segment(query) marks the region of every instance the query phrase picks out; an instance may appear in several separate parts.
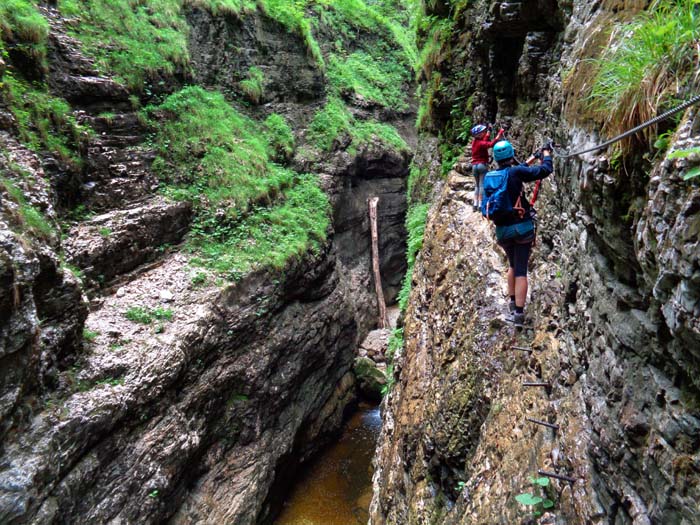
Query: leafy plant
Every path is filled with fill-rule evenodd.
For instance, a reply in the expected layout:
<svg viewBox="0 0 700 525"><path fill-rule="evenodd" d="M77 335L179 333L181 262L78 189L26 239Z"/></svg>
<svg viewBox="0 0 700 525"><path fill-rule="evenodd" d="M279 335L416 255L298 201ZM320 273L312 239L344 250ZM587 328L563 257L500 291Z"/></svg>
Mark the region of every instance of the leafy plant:
<svg viewBox="0 0 700 525"><path fill-rule="evenodd" d="M35 151L47 150L56 153L59 158L76 166L82 164L78 151L92 131L88 127L78 124L67 102L50 94L46 85L38 83L29 83L10 71L6 71L0 84L0 94L7 102L10 111L15 118L20 138L29 148Z"/></svg>
<svg viewBox="0 0 700 525"><path fill-rule="evenodd" d="M390 363L387 367L385 374L386 379L386 383L382 386L381 391L382 396L388 395L391 391L395 383L394 374L394 365Z"/></svg>
<svg viewBox="0 0 700 525"><path fill-rule="evenodd" d="M290 258L300 256L309 249L318 250L326 235L329 224L330 208L327 198L318 186L317 177L310 175L296 175L290 188L284 190L279 202L268 207L255 207L252 213L243 219L229 225L222 225L210 235L196 233L189 240L190 249L198 255L190 261L228 275L231 279L236 280L251 269L266 266L281 269Z"/></svg>
<svg viewBox="0 0 700 525"><path fill-rule="evenodd" d="M397 58L391 56L391 51L387 52L388 56L377 58L364 51L356 51L344 60L335 55L330 57L328 69L328 80L333 90L340 94L354 93L366 100L387 108L402 111L408 108L406 87L408 80L408 71Z"/></svg>
<svg viewBox="0 0 700 525"><path fill-rule="evenodd" d="M532 513L534 517L541 515L544 510L553 508L555 504L553 500L549 499L546 494L545 488L549 486L550 482L549 478L543 477L535 478L531 477L530 480L533 486L539 489L540 495L536 495L530 492L520 494L515 497L516 501L521 504L531 508Z"/></svg>
<svg viewBox="0 0 700 525"><path fill-rule="evenodd" d="M307 136L316 146L325 151L330 151L337 145L338 141L343 141L343 136L349 138L347 152L354 154L359 146L370 142L374 138L398 151L407 149L406 143L392 126L374 121L357 121L352 115L339 97L330 97L324 107L316 113L311 123Z"/></svg>
<svg viewBox="0 0 700 525"><path fill-rule="evenodd" d="M98 229L98 233L103 237L108 237L111 235L112 231L110 228L106 227L101 227L99 228Z"/></svg>
<svg viewBox="0 0 700 525"><path fill-rule="evenodd" d="M193 286L199 286L203 285L207 282L208 278L208 276L206 272L200 271L195 274L195 275L191 277L191 282Z"/></svg>
<svg viewBox="0 0 700 525"><path fill-rule="evenodd" d="M152 309L141 307L130 307L124 314L126 318L134 322L145 324L151 324L155 320L163 320L172 321L173 313L171 309L159 307Z"/></svg>
<svg viewBox="0 0 700 525"><path fill-rule="evenodd" d="M674 151L669 154L667 158L670 159L681 159L686 158L694 154L700 155L700 147L693 147L691 148L683 149Z"/></svg>
<svg viewBox="0 0 700 525"><path fill-rule="evenodd" d="M681 150L677 150L670 153L667 158L670 159L681 159L686 158L692 155L700 155L700 147L694 147L690 148ZM696 177L700 176L700 166L694 166L685 173L683 177L684 180L689 180Z"/></svg>

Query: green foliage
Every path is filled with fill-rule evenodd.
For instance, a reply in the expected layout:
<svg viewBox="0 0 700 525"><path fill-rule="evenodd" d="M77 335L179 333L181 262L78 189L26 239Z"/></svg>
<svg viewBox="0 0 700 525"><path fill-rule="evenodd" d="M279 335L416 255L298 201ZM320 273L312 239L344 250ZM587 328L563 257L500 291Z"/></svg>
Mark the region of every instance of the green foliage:
<svg viewBox="0 0 700 525"><path fill-rule="evenodd" d="M367 100L387 108L403 111L408 108L406 86L408 80L407 76L408 70L394 57L384 57L378 59L363 51L356 51L344 60L334 54L330 57L328 69L328 79L332 89L340 94L354 93Z"/></svg>
<svg viewBox="0 0 700 525"><path fill-rule="evenodd" d="M442 83L442 75L437 72L433 72L429 80L421 91L418 111L416 121L416 128L420 130L429 130L433 128L433 111L435 104L437 95L441 89Z"/></svg>
<svg viewBox="0 0 700 525"><path fill-rule="evenodd" d="M105 237L109 237L111 235L112 231L110 228L106 227L100 227L99 229L98 227L98 232L101 236Z"/></svg>
<svg viewBox="0 0 700 525"><path fill-rule="evenodd" d="M212 233L194 231L189 241L189 248L198 255L190 261L227 275L231 279L236 280L252 269L268 266L281 270L292 257L301 257L308 249L317 250L325 239L330 222L330 206L326 196L319 187L316 177L309 175L296 175L290 187L284 190L279 202L267 207L254 207L251 214L237 222L221 225Z"/></svg>
<svg viewBox="0 0 700 525"><path fill-rule="evenodd" d="M264 80L263 73L258 67L249 67L247 79L241 81L240 85L247 98L254 104L260 104L263 94L263 84Z"/></svg>
<svg viewBox="0 0 700 525"><path fill-rule="evenodd" d="M99 332L90 330L85 328L83 330L83 339L89 343L93 342L96 339L99 334Z"/></svg>
<svg viewBox="0 0 700 525"><path fill-rule="evenodd" d="M134 89L141 89L148 78L160 74L171 74L179 67L187 66L189 59L187 48L187 25L182 12L182 0L151 0L147 2L120 0L59 0L58 7L63 16L78 20L73 26L74 36L81 40L86 51L96 58L98 67L104 72L112 74Z"/></svg>
<svg viewBox="0 0 700 525"><path fill-rule="evenodd" d="M0 85L0 93L7 102L10 110L16 120L20 138L24 144L35 151L47 150L56 154L63 160L78 166L81 162L78 153L80 145L89 135L90 130L84 126L78 124L74 117L70 113L70 107L65 100L50 95L46 87L24 81L7 70Z"/></svg>
<svg viewBox="0 0 700 525"><path fill-rule="evenodd" d="M386 381L385 385L381 388L381 394L384 396L389 393L395 384L394 371L394 360L396 353L401 351L404 345L404 328L395 328L392 332L389 339L387 348L386 357L388 365L385 375Z"/></svg>
<svg viewBox="0 0 700 525"><path fill-rule="evenodd" d="M455 27L455 21L451 18L440 18L433 16L423 18L423 23L428 32L418 58L417 69L421 78L427 79L431 78L435 69L443 59L445 55L444 50L449 47L449 42L452 37Z"/></svg>
<svg viewBox="0 0 700 525"><path fill-rule="evenodd" d="M388 395L391 391L395 383L394 374L394 365L390 363L387 367L385 375L386 379L386 383L382 386L381 391L382 396Z"/></svg>
<svg viewBox="0 0 700 525"><path fill-rule="evenodd" d="M32 1L28 0L3 0L0 4L0 39L6 42L12 42L15 47L43 65L46 55L46 42L49 30L49 25L45 18L41 15Z"/></svg>
<svg viewBox="0 0 700 525"><path fill-rule="evenodd" d="M440 144L439 148L441 156L441 173L443 177L446 177L449 172L453 167L455 162L462 152L462 147L445 141Z"/></svg>
<svg viewBox="0 0 700 525"><path fill-rule="evenodd" d="M206 9L215 15L239 15L245 13L250 13L255 11L257 7L257 2L254 0L185 0L184 4L199 7Z"/></svg>
<svg viewBox="0 0 700 525"><path fill-rule="evenodd" d="M693 147L686 149L673 151L668 155L667 159L683 159L688 157L692 155L700 155L700 147ZM696 177L700 176L700 166L696 166L689 169L684 175L684 180L689 180Z"/></svg>
<svg viewBox="0 0 700 525"><path fill-rule="evenodd" d="M410 167L407 185L407 198L409 205L416 203L421 203L426 201L428 197L428 193L429 189L426 184L429 174L428 169L419 167L413 162Z"/></svg>
<svg viewBox="0 0 700 525"><path fill-rule="evenodd" d="M290 158L294 151L295 141L293 133L291 128L285 119L280 115L273 113L264 120L264 135L270 147L268 152L272 158L283 160Z"/></svg>
<svg viewBox="0 0 700 525"><path fill-rule="evenodd" d="M173 310L159 307L152 309L141 307L130 307L124 314L125 317L131 321L143 324L150 324L155 320L163 320L172 321L173 315Z"/></svg>
<svg viewBox="0 0 700 525"><path fill-rule="evenodd" d="M196 287L204 285L208 280L208 276L206 272L200 271L193 275L190 280L192 285Z"/></svg>
<svg viewBox="0 0 700 525"><path fill-rule="evenodd" d="M403 347L404 343L404 328L395 328L392 332L389 339L387 347L387 353L386 357L389 362L393 362L394 357L396 353L400 351Z"/></svg>
<svg viewBox="0 0 700 525"><path fill-rule="evenodd" d="M330 97L323 108L316 113L310 125L307 137L321 149L325 151L330 151L333 147L334 140L343 133L349 133L354 119L341 99L336 97Z"/></svg>
<svg viewBox="0 0 700 525"><path fill-rule="evenodd" d="M321 0L317 8L317 12L320 18L346 38L358 30L363 30L376 35L386 34L385 39L395 42L400 48L403 54L403 60L409 67L415 65L417 53L415 41L412 32L406 30L407 21L403 14L407 10L398 2L375 2L367 3L362 0ZM330 14L326 9L331 9Z"/></svg>
<svg viewBox="0 0 700 525"><path fill-rule="evenodd" d="M52 226L40 211L28 203L22 189L11 180L4 177L0 177L0 191L6 194L8 199L16 205L16 209L8 212L17 229L18 233L30 233L35 236L40 238L47 239L51 238L55 232Z"/></svg>
<svg viewBox="0 0 700 525"><path fill-rule="evenodd" d="M681 159L686 158L693 154L700 155L700 147L686 148L688 149L677 150L670 153L667 158L672 160L677 159Z"/></svg>
<svg viewBox="0 0 700 525"><path fill-rule="evenodd" d="M308 52L320 69L325 69L325 62L319 45L312 33L311 21L306 16L306 9L308 0L298 0L294 1L286 0L260 0L259 5L264 12L284 26L290 31L300 35L304 40L306 44Z"/></svg>
<svg viewBox="0 0 700 525"><path fill-rule="evenodd" d="M329 222L329 203L314 177L295 173L271 162L270 155L273 151L292 149L293 141L291 130L279 115L270 116L262 127L228 105L221 94L208 92L198 87L188 87L170 97L160 106L145 108L151 119L159 118L158 133L153 139L159 154L153 166L166 184L166 192L174 198L190 200L194 203L196 212L186 246L194 256L191 262L207 267L236 279L251 269L267 265L281 269L290 258L301 255L309 249L317 248L325 238Z"/></svg>
<svg viewBox="0 0 700 525"><path fill-rule="evenodd" d="M537 495L530 493L522 493L515 496L517 502L528 507L532 507L532 514L536 517L542 514L542 510L553 508L556 503L547 497L545 490L550 484L549 478L543 477L535 478L531 477L530 481L532 485L540 490L541 495Z"/></svg>
<svg viewBox="0 0 700 525"><path fill-rule="evenodd" d="M697 166L692 168L685 173L683 177L684 180L689 180L696 177L700 176L700 166Z"/></svg>
<svg viewBox="0 0 700 525"><path fill-rule="evenodd" d="M410 294L412 279L412 275L416 257L422 247L427 216L430 204L425 204L415 205L409 208L406 219L406 226L408 234L407 243L407 270L400 290L398 296L399 306L402 312L405 312Z"/></svg>
<svg viewBox="0 0 700 525"><path fill-rule="evenodd" d="M354 118L340 98L331 96L324 107L316 113L310 125L307 138L323 151L331 151L334 147L336 140L345 136L351 140L348 150L352 155L362 145L367 144L374 138L398 151L405 150L407 146L396 130L392 126L374 121L359 121Z"/></svg>
<svg viewBox="0 0 700 525"><path fill-rule="evenodd" d="M651 11L641 13L634 21L616 28L619 44L609 49L595 64L599 70L589 98L590 109L603 120L605 132L614 135L634 127L656 115L659 109L665 105L674 102L678 89L688 85L692 80L700 54L696 44L700 38L700 0L673 0L655 3ZM648 127L647 139L653 143L653 129Z"/></svg>
<svg viewBox="0 0 700 525"><path fill-rule="evenodd" d="M170 96L161 105L148 107L145 111L151 118L160 117L154 142L158 156L153 165L154 170L169 188L168 193L177 199L194 201L201 212L208 210L225 209L227 217L234 218L247 210L251 203L271 198L291 182L292 173L271 164L268 155L269 146L258 124L235 110L229 105L221 94L206 91L200 87L192 86Z"/></svg>

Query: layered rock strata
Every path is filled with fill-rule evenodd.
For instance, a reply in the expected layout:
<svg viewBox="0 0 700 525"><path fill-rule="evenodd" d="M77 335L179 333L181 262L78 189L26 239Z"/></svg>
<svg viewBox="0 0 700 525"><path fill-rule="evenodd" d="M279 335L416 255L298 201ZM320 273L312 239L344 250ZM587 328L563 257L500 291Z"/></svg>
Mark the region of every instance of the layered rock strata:
<svg viewBox="0 0 700 525"><path fill-rule="evenodd" d="M4 523L263 523L271 520L294 470L331 438L357 393L351 366L357 345L377 320L369 260L369 231L365 197L380 195L380 237L385 249L382 263L389 297L396 292L403 265L405 186L409 155L386 152L380 144L372 144L354 156L339 151L308 169L319 173L336 211L328 241L317 254L308 253L281 271L258 270L231 284L203 268L193 266L177 246L189 229L192 207L157 195L159 183L149 167L154 155L145 139L147 131L127 103L128 91L109 77L97 75L95 66L82 55L54 9L44 10L51 22L49 84L81 108L75 115L98 132L88 141L84 171L39 173L42 159L33 157L38 181L51 180L36 201L24 186L33 203L53 220L52 206L72 210L70 227L62 244L57 231L41 241L30 242L3 223L0 310L11 322L2 326L3 360L2 394L3 438L0 466L0 521ZM273 104L261 112L276 111L308 123L315 109L304 104L321 96L322 76L309 58L300 38L264 16L216 18L195 8L187 15L194 25L190 41L194 77L205 84L227 89L223 77L211 76L212 60L240 55L220 52L222 30L233 44L248 47L234 81L244 78L246 66L262 64L271 83L264 89ZM310 84L289 90L289 76ZM89 316L83 290L91 291ZM184 79L166 79L164 90ZM86 277L82 287L74 273ZM64 249L65 264L56 254Z"/></svg>
<svg viewBox="0 0 700 525"><path fill-rule="evenodd" d="M533 325L519 333L503 323L505 266L486 226L464 206L463 182L455 177L433 206L414 276L414 289L405 322L406 349L398 364L399 380L387 403L386 419L377 456L371 523L444 523L448 524L539 523L698 524L700 417L698 410L698 230L697 181L683 178L698 161L693 154L677 161L662 157L653 162L630 159L628 174L614 168L605 150L555 163L555 175L544 183L539 202L540 222L538 246L531 261L530 302L526 311ZM466 53L452 55L474 61L463 65L478 73L474 81L476 118L512 123L511 139L521 150L555 136L572 152L600 142L592 124L575 124L578 90L586 80L585 59L599 55L609 24L643 10L649 2L495 2L492 9L466 15L483 31L475 34ZM682 119L668 151L691 148L700 143L697 114L691 109ZM553 506L523 505L514 499L525 492L551 500ZM509 51L515 66L506 70L488 67L490 59ZM532 483L540 471L563 475L572 482L551 478L545 489ZM511 24L503 42L491 40L488 32L506 22ZM570 72L564 87L556 76L559 63ZM531 15L539 9L546 23Z"/></svg>

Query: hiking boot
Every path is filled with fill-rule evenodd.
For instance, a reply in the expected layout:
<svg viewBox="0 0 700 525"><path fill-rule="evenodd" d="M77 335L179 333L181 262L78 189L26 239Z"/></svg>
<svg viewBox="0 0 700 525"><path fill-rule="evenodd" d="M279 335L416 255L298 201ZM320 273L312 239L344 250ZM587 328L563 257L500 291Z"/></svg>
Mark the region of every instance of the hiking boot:
<svg viewBox="0 0 700 525"><path fill-rule="evenodd" d="M513 311L509 319L509 321L513 323L516 327L521 328L522 328L525 323L525 315L524 313L520 313Z"/></svg>
<svg viewBox="0 0 700 525"><path fill-rule="evenodd" d="M508 310L509 314L513 314L515 311L516 305L514 301L510 301L509 304Z"/></svg>

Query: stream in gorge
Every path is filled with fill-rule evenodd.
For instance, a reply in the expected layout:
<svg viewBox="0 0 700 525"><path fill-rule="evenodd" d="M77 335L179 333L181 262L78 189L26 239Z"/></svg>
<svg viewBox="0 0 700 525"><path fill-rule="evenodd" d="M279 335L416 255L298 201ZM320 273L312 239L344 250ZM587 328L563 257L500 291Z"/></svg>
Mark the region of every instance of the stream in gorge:
<svg viewBox="0 0 700 525"><path fill-rule="evenodd" d="M379 406L361 403L356 411L345 425L342 436L301 470L293 486L274 525L365 525L368 520L368 512L372 494L372 459L381 426L381 419Z"/></svg>

